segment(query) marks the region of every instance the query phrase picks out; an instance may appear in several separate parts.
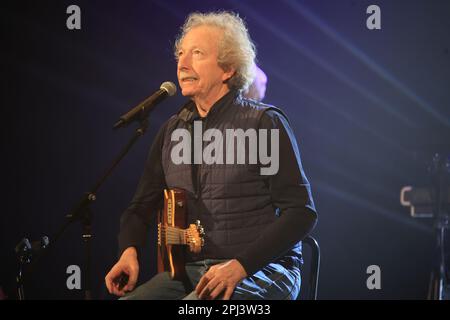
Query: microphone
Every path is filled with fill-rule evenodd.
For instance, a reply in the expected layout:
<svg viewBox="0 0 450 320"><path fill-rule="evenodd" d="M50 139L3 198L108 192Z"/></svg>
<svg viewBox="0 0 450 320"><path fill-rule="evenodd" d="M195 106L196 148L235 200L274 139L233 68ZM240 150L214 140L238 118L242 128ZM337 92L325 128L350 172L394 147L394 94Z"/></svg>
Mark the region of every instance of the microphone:
<svg viewBox="0 0 450 320"><path fill-rule="evenodd" d="M49 239L47 236L43 236L40 240L31 242L28 238L24 238L16 245L15 250L15 251L19 258L22 263L30 263L33 256L34 255L38 253L43 249L46 249L49 245Z"/></svg>
<svg viewBox="0 0 450 320"><path fill-rule="evenodd" d="M119 120L114 124L113 129L118 129L118 128L126 126L131 122L135 120L139 120L146 116L154 107L168 96L173 96L177 90L175 84L171 82L167 81L167 82L162 83L159 90L132 109L125 114L121 116Z"/></svg>

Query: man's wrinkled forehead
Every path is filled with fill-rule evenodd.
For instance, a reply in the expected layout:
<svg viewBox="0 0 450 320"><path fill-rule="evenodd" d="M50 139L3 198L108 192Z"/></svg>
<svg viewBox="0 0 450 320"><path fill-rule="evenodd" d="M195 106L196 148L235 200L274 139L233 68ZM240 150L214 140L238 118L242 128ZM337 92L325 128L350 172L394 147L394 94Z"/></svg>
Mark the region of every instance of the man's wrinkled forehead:
<svg viewBox="0 0 450 320"><path fill-rule="evenodd" d="M191 47L200 47L217 45L219 42L223 34L223 30L219 28L214 26L205 25L201 25L192 28L182 37L180 42L179 49L188 49Z"/></svg>

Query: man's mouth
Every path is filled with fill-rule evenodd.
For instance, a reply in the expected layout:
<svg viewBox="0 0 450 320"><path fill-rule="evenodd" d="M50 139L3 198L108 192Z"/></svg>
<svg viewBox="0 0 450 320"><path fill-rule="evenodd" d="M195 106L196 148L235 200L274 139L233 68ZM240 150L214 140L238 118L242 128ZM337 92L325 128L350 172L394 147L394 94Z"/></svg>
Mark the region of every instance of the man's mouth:
<svg viewBox="0 0 450 320"><path fill-rule="evenodd" d="M182 77L181 80L183 83L188 82L192 82L198 80L196 77Z"/></svg>

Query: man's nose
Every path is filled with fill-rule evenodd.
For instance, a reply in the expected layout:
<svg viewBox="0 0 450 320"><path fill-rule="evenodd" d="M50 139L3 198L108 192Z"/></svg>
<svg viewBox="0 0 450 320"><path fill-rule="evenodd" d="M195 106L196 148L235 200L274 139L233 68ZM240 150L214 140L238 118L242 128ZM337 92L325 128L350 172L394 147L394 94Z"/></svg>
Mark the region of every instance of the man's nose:
<svg viewBox="0 0 450 320"><path fill-rule="evenodd" d="M190 69L191 64L190 59L188 54L183 54L185 55L180 56L178 60L178 70L183 71Z"/></svg>

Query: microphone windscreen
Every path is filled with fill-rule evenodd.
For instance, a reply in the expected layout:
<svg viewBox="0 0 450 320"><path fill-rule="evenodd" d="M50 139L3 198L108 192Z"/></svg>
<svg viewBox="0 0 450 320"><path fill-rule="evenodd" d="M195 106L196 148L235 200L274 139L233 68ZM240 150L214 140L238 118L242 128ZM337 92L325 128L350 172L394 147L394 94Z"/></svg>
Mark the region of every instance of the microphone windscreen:
<svg viewBox="0 0 450 320"><path fill-rule="evenodd" d="M160 89L165 90L168 94L169 96L173 96L176 92L177 90L176 85L172 82L171 82L168 81L161 84Z"/></svg>

